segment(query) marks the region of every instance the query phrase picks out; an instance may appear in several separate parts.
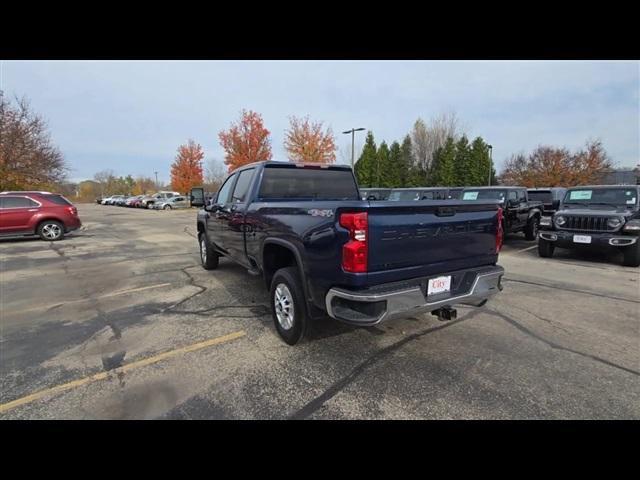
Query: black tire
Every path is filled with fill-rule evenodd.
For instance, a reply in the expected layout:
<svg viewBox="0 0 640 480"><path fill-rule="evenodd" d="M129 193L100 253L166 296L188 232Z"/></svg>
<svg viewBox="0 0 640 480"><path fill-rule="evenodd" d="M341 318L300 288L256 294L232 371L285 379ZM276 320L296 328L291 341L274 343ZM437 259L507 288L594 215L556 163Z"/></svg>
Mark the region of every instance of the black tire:
<svg viewBox="0 0 640 480"><path fill-rule="evenodd" d="M541 219L537 216L533 216L529 221L526 226L524 231L526 240L531 241L535 240L538 234L539 220Z"/></svg>
<svg viewBox="0 0 640 480"><path fill-rule="evenodd" d="M172 207L170 205L166 205L162 208L165 210L171 210Z"/></svg>
<svg viewBox="0 0 640 480"><path fill-rule="evenodd" d="M636 243L623 249L623 265L631 267L640 267L640 243L637 239Z"/></svg>
<svg viewBox="0 0 640 480"><path fill-rule="evenodd" d="M64 236L64 228L63 224L57 221L51 220L46 220L38 225L36 234L43 240L46 241L56 241L61 240Z"/></svg>
<svg viewBox="0 0 640 480"><path fill-rule="evenodd" d="M214 250L212 246L208 240L205 233L200 233L198 239L199 237L200 255L201 263L202 267L206 270L213 270L217 268L219 264L219 257L218 253Z"/></svg>
<svg viewBox="0 0 640 480"><path fill-rule="evenodd" d="M304 338L309 322L306 309L306 305L301 283L297 267L288 267L277 270L272 280L270 292L270 301L273 319L277 331L281 338L289 345L295 345ZM291 322L287 329L287 321ZM281 316L279 320L278 312ZM279 298L275 295L278 293Z"/></svg>
<svg viewBox="0 0 640 480"><path fill-rule="evenodd" d="M540 257L547 258L551 258L554 252L555 246L552 242L539 238L538 243L538 252Z"/></svg>

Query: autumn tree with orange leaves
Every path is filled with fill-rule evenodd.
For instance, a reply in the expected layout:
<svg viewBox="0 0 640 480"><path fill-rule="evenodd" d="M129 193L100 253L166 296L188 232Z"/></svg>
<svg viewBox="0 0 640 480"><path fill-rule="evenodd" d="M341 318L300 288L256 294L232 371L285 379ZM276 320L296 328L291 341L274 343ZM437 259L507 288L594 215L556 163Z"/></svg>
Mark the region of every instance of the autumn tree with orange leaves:
<svg viewBox="0 0 640 480"><path fill-rule="evenodd" d="M171 167L171 186L176 191L185 194L190 191L193 186L203 185L203 174L202 161L204 157L204 153L201 146L190 139L187 143L182 145L178 148L176 158Z"/></svg>
<svg viewBox="0 0 640 480"><path fill-rule="evenodd" d="M270 133L264 126L261 115L255 112L251 111L242 110L240 120L236 123L232 123L231 127L226 131L220 131L219 136L220 142L225 152L225 158L224 162L228 167L229 172L237 168L247 164L259 161L268 160L272 158L271 146L269 137Z"/></svg>
<svg viewBox="0 0 640 480"><path fill-rule="evenodd" d="M308 117L302 118L292 116L290 119L290 126L288 131L286 132L284 145L290 159L295 162L328 163L334 163L336 159L336 151L335 138L332 132L331 128L323 129L322 122L311 122Z"/></svg>
<svg viewBox="0 0 640 480"><path fill-rule="evenodd" d="M518 185L528 187L574 186L595 183L606 170L612 168L612 163L600 141L588 141L582 149L572 153L568 149L548 146L540 146L527 156L521 153L514 155L506 162L500 178L501 183L507 185Z"/></svg>

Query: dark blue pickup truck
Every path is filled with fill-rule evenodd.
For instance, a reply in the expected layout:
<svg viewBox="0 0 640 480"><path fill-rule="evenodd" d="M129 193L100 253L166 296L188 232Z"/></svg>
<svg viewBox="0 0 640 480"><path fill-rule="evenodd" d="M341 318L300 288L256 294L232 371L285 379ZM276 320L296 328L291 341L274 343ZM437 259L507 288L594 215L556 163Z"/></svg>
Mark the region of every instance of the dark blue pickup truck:
<svg viewBox="0 0 640 480"><path fill-rule="evenodd" d="M246 267L250 274L262 275L270 292L270 301L276 329L286 343L293 345L302 338L311 319L330 317L353 325L370 326L392 318L430 311L443 320L455 318L455 304L483 305L489 297L501 290L502 267L496 264L502 242L502 210L495 201L469 203L456 200L373 202L362 200L351 167L345 166L309 164L269 161L248 165L234 171L225 181L215 198L205 205L203 189L192 189L192 205L205 207L198 212L197 222L202 264L205 269L216 269L221 255Z"/></svg>

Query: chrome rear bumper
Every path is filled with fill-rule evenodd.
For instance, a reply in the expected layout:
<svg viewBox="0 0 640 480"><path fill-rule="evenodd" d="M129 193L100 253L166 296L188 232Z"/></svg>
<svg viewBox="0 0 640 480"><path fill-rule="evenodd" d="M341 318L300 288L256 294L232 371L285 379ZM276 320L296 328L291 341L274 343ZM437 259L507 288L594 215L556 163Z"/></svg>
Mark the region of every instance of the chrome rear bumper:
<svg viewBox="0 0 640 480"><path fill-rule="evenodd" d="M330 289L326 296L325 301L327 312L332 318L356 325L368 326L377 324L385 320L434 311L446 306L461 304L477 306L493 295L502 290L501 279L504 273L504 269L497 265L492 267L482 269L477 275L471 287L465 292L443 297L439 295L430 302L423 292L423 287L417 286L400 290L395 290L372 293L353 291L337 288ZM451 274L463 274L467 272L451 272Z"/></svg>

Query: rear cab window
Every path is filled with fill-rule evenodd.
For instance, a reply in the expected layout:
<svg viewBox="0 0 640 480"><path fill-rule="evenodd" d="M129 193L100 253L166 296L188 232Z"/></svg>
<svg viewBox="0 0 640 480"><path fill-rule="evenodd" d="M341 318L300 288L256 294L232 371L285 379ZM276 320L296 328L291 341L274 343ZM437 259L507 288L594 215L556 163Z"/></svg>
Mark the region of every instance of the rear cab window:
<svg viewBox="0 0 640 480"><path fill-rule="evenodd" d="M553 195L551 191L529 191L528 194L530 200L533 201L539 201L545 203L551 203L553 199Z"/></svg>
<svg viewBox="0 0 640 480"><path fill-rule="evenodd" d="M299 199L322 200L359 200L357 185L351 170L341 169L306 167L283 167L270 165L264 168L262 180L258 197L262 199Z"/></svg>

